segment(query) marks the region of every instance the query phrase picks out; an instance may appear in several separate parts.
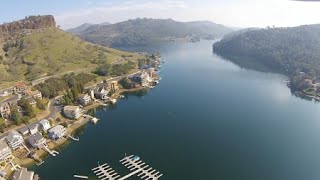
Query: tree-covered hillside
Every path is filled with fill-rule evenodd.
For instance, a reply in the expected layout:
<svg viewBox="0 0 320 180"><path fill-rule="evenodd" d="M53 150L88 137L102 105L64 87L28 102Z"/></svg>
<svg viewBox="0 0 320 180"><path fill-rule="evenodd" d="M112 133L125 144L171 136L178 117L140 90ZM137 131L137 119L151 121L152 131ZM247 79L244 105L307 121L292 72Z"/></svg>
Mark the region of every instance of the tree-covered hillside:
<svg viewBox="0 0 320 180"><path fill-rule="evenodd" d="M302 72L311 76L318 77L320 76L320 25L305 25L307 26L302 26L290 28L271 28L247 31L242 33L236 33L232 36L226 37L213 45L214 52L228 58L233 61L241 65L250 66L250 64L259 64L281 73L289 75L291 77Z"/></svg>

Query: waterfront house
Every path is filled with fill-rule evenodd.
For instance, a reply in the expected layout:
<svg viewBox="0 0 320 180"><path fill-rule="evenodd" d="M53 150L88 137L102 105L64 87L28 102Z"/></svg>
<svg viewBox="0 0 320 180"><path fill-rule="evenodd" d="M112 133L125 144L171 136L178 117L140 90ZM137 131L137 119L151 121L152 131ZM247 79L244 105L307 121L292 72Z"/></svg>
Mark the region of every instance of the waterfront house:
<svg viewBox="0 0 320 180"><path fill-rule="evenodd" d="M28 171L27 168L22 167L22 168L19 169L15 171L14 176L13 174L12 180L35 180L35 175L33 171Z"/></svg>
<svg viewBox="0 0 320 180"><path fill-rule="evenodd" d="M103 100L109 99L108 98L108 92L109 94L108 86L107 82L99 84L98 84L94 90L94 93L95 97L99 98Z"/></svg>
<svg viewBox="0 0 320 180"><path fill-rule="evenodd" d="M2 118L8 119L10 117L11 113L10 107L9 103L5 102L3 103L1 103L0 106L0 114Z"/></svg>
<svg viewBox="0 0 320 180"><path fill-rule="evenodd" d="M81 117L82 115L82 111L79 106L65 106L63 110L64 115L68 118L71 119L77 119Z"/></svg>
<svg viewBox="0 0 320 180"><path fill-rule="evenodd" d="M6 162L7 161L11 159L12 158L12 154L11 150L8 145L7 143L2 140L0 140L0 163Z"/></svg>
<svg viewBox="0 0 320 180"><path fill-rule="evenodd" d="M155 74L155 69L154 68L150 68L146 70L148 71L147 72L148 74L151 79L154 78Z"/></svg>
<svg viewBox="0 0 320 180"><path fill-rule="evenodd" d="M29 132L29 130L27 126L23 127L18 130L20 134L22 134L24 136L28 134Z"/></svg>
<svg viewBox="0 0 320 180"><path fill-rule="evenodd" d="M86 106L90 104L92 101L91 97L87 94L80 94L78 100L78 101L82 106Z"/></svg>
<svg viewBox="0 0 320 180"><path fill-rule="evenodd" d="M146 71L144 71L139 73L138 73L130 77L132 80L139 83L143 86L149 86L149 85L152 81L152 79Z"/></svg>
<svg viewBox="0 0 320 180"><path fill-rule="evenodd" d="M28 125L29 133L32 135L38 132L38 124L30 124L32 125Z"/></svg>
<svg viewBox="0 0 320 180"><path fill-rule="evenodd" d="M35 148L39 148L39 149L45 146L46 146L46 139L40 134L42 133L37 132L36 133L30 136L29 138L29 142L31 146Z"/></svg>
<svg viewBox="0 0 320 180"><path fill-rule="evenodd" d="M61 125L59 125L52 127L48 132L48 137L54 140L60 139L62 137L66 134L66 129L65 127Z"/></svg>
<svg viewBox="0 0 320 180"><path fill-rule="evenodd" d="M9 146L12 150L15 150L22 146L24 142L24 140L21 134L14 130L12 130L12 131L8 133L8 134L5 138L5 140Z"/></svg>
<svg viewBox="0 0 320 180"><path fill-rule="evenodd" d="M33 91L31 90L27 90L26 93L27 95L34 98L35 99L40 98L38 99L42 99L42 93L41 92L37 90Z"/></svg>
<svg viewBox="0 0 320 180"><path fill-rule="evenodd" d="M26 92L29 88L26 83L22 82L18 83L13 87L12 92L16 94L20 94L22 95L26 94Z"/></svg>
<svg viewBox="0 0 320 180"><path fill-rule="evenodd" d="M46 119L44 119L39 122L39 127L40 127L42 131L46 132L47 130L51 128L50 122Z"/></svg>

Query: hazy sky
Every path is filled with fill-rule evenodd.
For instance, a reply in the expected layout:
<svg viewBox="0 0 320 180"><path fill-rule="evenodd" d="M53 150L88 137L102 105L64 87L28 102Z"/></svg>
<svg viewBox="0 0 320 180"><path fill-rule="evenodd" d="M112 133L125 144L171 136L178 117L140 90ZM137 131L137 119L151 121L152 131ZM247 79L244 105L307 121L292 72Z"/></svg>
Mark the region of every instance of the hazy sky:
<svg viewBox="0 0 320 180"><path fill-rule="evenodd" d="M0 14L0 23L7 22L23 18L28 15L47 14L51 14L55 16L58 24L64 29L76 26L86 22L91 23L96 23L109 22L113 23L125 20L139 17L162 18L170 18L181 21L203 20L207 20L233 27L252 27L281 26L294 26L304 24L311 24L320 23L320 2L307 2L284 0L56 0L52 1L36 0L21 1L21 0L10 0L2 2Z"/></svg>

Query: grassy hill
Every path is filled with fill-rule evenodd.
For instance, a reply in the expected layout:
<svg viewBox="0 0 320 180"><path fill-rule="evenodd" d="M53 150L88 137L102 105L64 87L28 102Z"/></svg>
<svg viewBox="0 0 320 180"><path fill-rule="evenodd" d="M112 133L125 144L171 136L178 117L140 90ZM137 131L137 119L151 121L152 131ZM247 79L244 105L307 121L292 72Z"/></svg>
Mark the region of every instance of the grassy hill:
<svg viewBox="0 0 320 180"><path fill-rule="evenodd" d="M117 62L122 59L131 60L137 60L140 56L136 54L121 51L96 45L83 41L77 37L56 28L44 28L46 29L25 30L12 36L0 44L1 49L0 54L0 87L6 86L6 85L16 81L38 79L42 77L83 69L90 71L97 67L100 64Z"/></svg>

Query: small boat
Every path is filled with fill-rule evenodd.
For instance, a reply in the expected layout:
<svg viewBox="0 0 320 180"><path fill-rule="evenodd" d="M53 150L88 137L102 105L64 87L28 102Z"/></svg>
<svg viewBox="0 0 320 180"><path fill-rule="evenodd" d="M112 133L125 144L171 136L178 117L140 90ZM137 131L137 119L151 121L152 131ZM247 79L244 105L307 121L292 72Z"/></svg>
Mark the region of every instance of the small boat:
<svg viewBox="0 0 320 180"><path fill-rule="evenodd" d="M115 99L110 99L110 101L112 104L116 104L117 100Z"/></svg>
<svg viewBox="0 0 320 180"><path fill-rule="evenodd" d="M95 124L99 121L99 119L95 117L91 119L91 122Z"/></svg>
<svg viewBox="0 0 320 180"><path fill-rule="evenodd" d="M131 158L133 159L131 160L136 161L140 160L140 157L139 156L135 156Z"/></svg>
<svg viewBox="0 0 320 180"><path fill-rule="evenodd" d="M125 98L125 96L124 95L120 95L119 98Z"/></svg>

